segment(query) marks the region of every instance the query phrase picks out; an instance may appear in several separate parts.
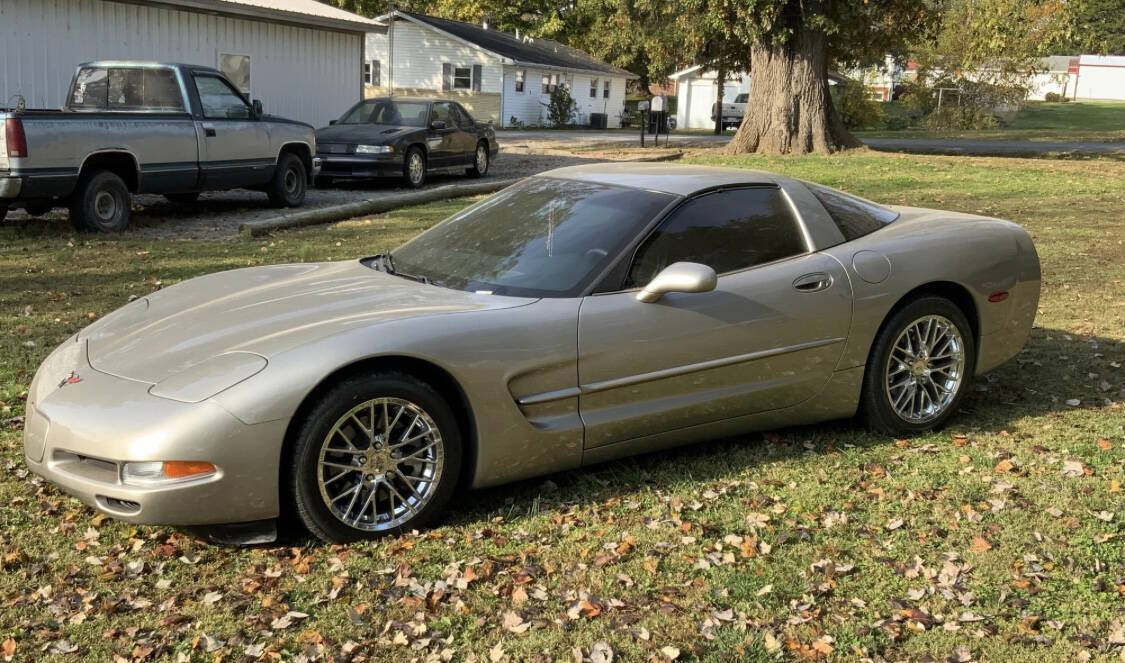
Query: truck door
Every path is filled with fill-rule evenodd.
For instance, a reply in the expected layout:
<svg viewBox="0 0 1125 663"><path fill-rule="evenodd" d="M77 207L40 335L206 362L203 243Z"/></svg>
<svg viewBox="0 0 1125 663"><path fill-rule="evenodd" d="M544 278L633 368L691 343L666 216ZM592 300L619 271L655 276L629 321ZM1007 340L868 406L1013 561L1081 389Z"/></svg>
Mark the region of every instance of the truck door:
<svg viewBox="0 0 1125 663"><path fill-rule="evenodd" d="M254 117L250 104L229 82L219 75L205 72L193 72L192 83L198 96L199 107L195 115L196 127L200 142L200 164L204 186L208 188L230 188L265 184L272 178L277 158L271 146L267 128Z"/></svg>

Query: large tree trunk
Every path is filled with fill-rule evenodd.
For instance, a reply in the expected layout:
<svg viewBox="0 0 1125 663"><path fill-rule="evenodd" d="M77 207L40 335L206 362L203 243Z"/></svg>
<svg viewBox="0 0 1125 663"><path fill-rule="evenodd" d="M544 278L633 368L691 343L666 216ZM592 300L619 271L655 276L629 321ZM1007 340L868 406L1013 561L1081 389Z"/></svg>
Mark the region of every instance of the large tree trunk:
<svg viewBox="0 0 1125 663"><path fill-rule="evenodd" d="M743 121L728 147L728 153L802 154L811 152L828 153L862 145L845 128L834 107L828 89L826 51L826 38L823 32L801 28L785 45L755 44L751 51L751 88Z"/></svg>

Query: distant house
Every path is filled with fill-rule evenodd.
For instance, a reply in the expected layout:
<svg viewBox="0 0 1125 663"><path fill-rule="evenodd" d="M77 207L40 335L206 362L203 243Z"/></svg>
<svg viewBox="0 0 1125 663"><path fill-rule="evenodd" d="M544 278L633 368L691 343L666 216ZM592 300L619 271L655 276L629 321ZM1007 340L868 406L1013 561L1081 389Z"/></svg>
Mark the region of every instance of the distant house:
<svg viewBox="0 0 1125 663"><path fill-rule="evenodd" d="M1074 99L1084 99L1125 100L1125 56L1080 55L1075 75Z"/></svg>
<svg viewBox="0 0 1125 663"><path fill-rule="evenodd" d="M501 126L546 125L549 93L559 85L567 84L578 108L575 120L578 124L589 124L592 114L606 114L608 127L619 127L624 105L626 82L638 76L553 40L511 34L479 25L397 10L376 19L387 26L385 32L373 32L367 36L365 71L365 97L390 94L450 98L460 102L479 120L490 120Z"/></svg>
<svg viewBox="0 0 1125 663"><path fill-rule="evenodd" d="M716 101L718 72L711 70L705 70L703 66L696 65L671 74L669 77L677 91L676 120L678 128L695 129L712 129L715 123L712 117L712 108ZM738 94L750 92L750 73L731 73L725 82L723 99L725 103L733 103Z"/></svg>
<svg viewBox="0 0 1125 663"><path fill-rule="evenodd" d="M15 95L22 95L30 108L56 108L62 105L78 63L96 60L135 60L179 62L215 67L226 73L245 94L263 101L267 112L321 126L356 101L363 91L363 50L366 34L382 27L373 21L314 0L154 0L145 2L100 0L0 0L0 106L10 104Z"/></svg>

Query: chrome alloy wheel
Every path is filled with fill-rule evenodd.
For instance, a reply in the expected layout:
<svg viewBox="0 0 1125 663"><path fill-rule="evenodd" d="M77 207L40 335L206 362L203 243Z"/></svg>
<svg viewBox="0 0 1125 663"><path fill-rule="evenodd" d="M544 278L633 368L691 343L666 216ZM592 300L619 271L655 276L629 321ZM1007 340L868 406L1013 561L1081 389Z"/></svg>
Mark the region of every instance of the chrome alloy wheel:
<svg viewBox="0 0 1125 663"><path fill-rule="evenodd" d="M437 425L428 413L416 404L399 398L376 398L357 405L337 421L322 443L317 466L317 479L322 499L332 514L347 526L364 531L377 532L398 527L419 512L432 497L442 476L444 461L444 447Z"/></svg>
<svg viewBox="0 0 1125 663"><path fill-rule="evenodd" d="M488 165L488 153L487 148L483 145L478 145L475 160L476 158L475 164L477 171L482 174L486 172Z"/></svg>
<svg viewBox="0 0 1125 663"><path fill-rule="evenodd" d="M408 165L408 170L409 178L412 183L417 184L421 182L424 174L424 161L422 156L419 152L415 151L410 154Z"/></svg>
<svg viewBox="0 0 1125 663"><path fill-rule="evenodd" d="M885 374L885 392L894 411L903 420L913 424L923 424L938 418L952 403L964 379L965 363L965 346L960 331L954 323L941 315L928 315L909 324L893 343Z"/></svg>

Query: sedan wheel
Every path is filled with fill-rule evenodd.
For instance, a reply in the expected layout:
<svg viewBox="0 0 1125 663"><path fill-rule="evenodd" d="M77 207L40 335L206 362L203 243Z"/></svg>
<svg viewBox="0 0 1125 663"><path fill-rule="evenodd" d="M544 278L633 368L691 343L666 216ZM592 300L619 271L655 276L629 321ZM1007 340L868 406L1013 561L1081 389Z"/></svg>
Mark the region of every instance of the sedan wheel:
<svg viewBox="0 0 1125 663"><path fill-rule="evenodd" d="M488 172L490 161L488 146L483 142L477 144L474 159L473 166L465 170L467 174L474 177L482 177Z"/></svg>
<svg viewBox="0 0 1125 663"><path fill-rule="evenodd" d="M405 183L411 188L420 188L425 184L426 176L426 159L421 149L416 147L411 149L406 153L403 167Z"/></svg>
<svg viewBox="0 0 1125 663"><path fill-rule="evenodd" d="M453 493L460 469L461 445L456 419L443 398L428 385L404 374L387 373L350 378L328 392L310 412L296 442L290 483L297 513L310 532L328 542L343 542L422 527L438 517Z"/></svg>
<svg viewBox="0 0 1125 663"><path fill-rule="evenodd" d="M963 312L949 300L938 297L924 297L907 304L891 316L875 340L864 376L863 413L871 428L893 435L920 433L941 426L952 415L965 391L975 362L975 348L970 326Z"/></svg>

